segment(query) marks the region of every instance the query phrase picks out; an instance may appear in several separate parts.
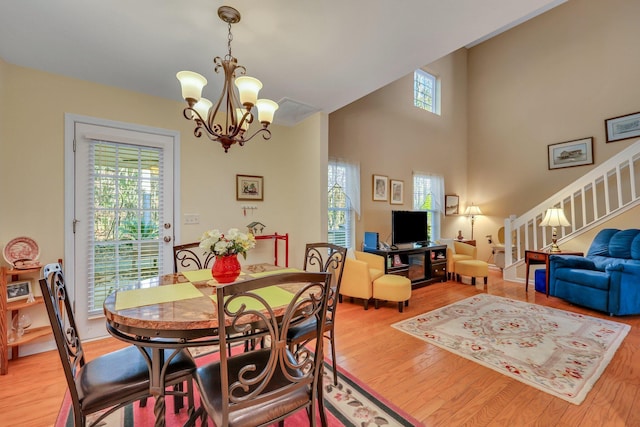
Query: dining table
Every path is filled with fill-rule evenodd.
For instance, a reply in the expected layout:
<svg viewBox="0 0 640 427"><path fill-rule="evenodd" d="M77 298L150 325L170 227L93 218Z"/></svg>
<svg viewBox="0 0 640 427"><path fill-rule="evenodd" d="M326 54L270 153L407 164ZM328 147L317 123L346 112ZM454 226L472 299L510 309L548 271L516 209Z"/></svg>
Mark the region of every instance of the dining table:
<svg viewBox="0 0 640 427"><path fill-rule="evenodd" d="M150 394L155 397L154 410L156 427L163 427L165 423L165 386L163 369L174 356L185 348L218 344L218 316L214 298L218 284L212 277L210 270L194 270L163 275L139 281L135 286L117 290L106 298L103 307L108 332L116 338L138 347L148 364L150 375ZM236 280L246 280L276 274L302 271L294 268L284 268L266 263L243 266L241 274ZM273 290L273 297L279 301L283 312L299 287L295 284L284 284ZM165 349L173 349L169 356L165 356Z"/></svg>

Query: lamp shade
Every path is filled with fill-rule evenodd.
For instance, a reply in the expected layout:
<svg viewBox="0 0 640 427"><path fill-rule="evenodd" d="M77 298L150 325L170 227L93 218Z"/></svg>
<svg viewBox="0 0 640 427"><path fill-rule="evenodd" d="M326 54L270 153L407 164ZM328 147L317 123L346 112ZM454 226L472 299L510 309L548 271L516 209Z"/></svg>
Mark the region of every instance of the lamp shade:
<svg viewBox="0 0 640 427"><path fill-rule="evenodd" d="M271 100L267 99L258 99L257 102L258 114L258 118L261 123L265 123L269 124L273 122L275 112L279 107L277 103Z"/></svg>
<svg viewBox="0 0 640 427"><path fill-rule="evenodd" d="M176 76L180 82L182 90L182 95L185 100L193 100L194 103L200 100L202 92L203 87L207 84L207 80L201 75L197 73L189 71L180 71Z"/></svg>
<svg viewBox="0 0 640 427"><path fill-rule="evenodd" d="M465 209L464 215L471 216L482 215L482 213L479 207L475 205L472 204Z"/></svg>
<svg viewBox="0 0 640 427"><path fill-rule="evenodd" d="M212 102L209 100L205 98L200 98L200 100L195 104L193 108L198 112L205 122L208 118L209 111L212 106Z"/></svg>
<svg viewBox="0 0 640 427"><path fill-rule="evenodd" d="M546 212L545 216L539 225L542 226L569 226L570 224L566 217L563 209L557 208L549 208Z"/></svg>
<svg viewBox="0 0 640 427"><path fill-rule="evenodd" d="M240 102L242 104L246 107L248 106L250 107L256 104L259 91L262 87L262 83L257 79L252 77L246 76L242 76L235 79L235 84L237 87L239 92Z"/></svg>

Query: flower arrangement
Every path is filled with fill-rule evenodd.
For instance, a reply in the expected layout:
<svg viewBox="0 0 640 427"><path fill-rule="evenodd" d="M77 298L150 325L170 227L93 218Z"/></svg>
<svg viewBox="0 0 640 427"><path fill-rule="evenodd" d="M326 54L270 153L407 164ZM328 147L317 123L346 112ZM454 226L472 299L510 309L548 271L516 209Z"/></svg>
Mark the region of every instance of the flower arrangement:
<svg viewBox="0 0 640 427"><path fill-rule="evenodd" d="M240 232L237 228L230 228L226 234L221 233L218 229L208 230L201 236L199 247L212 253L217 257L238 254L242 254L245 259L247 251L255 247L255 238L253 234Z"/></svg>

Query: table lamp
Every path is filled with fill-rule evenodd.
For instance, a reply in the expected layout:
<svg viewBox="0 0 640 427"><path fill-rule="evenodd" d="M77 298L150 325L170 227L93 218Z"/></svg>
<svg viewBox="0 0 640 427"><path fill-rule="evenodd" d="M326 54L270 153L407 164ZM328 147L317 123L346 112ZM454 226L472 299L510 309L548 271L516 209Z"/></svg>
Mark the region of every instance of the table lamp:
<svg viewBox="0 0 640 427"><path fill-rule="evenodd" d="M467 207L464 213L464 215L472 217L471 218L471 240L473 240L474 239L473 234L475 218L475 216L480 215L482 215L482 213L478 206L476 206L472 203L471 205Z"/></svg>
<svg viewBox="0 0 640 427"><path fill-rule="evenodd" d="M556 253L561 252L557 244L557 229L556 227L560 226L565 227L570 225L570 224L566 217L563 209L559 208L549 208L546 212L545 216L542 220L539 225L542 227L549 226L553 227L552 230L552 244L549 251L551 253Z"/></svg>

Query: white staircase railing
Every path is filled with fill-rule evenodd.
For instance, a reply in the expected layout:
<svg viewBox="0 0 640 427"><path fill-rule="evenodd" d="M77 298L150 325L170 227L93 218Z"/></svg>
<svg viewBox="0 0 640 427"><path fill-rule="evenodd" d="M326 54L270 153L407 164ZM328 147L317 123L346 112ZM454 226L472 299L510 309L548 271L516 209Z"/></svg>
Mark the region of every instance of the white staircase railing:
<svg viewBox="0 0 640 427"><path fill-rule="evenodd" d="M524 250L543 249L551 244L551 227L540 227L539 224L548 208L553 207L562 208L571 225L567 227L558 227L558 241L560 242L592 228L611 217L622 213L640 204L640 139L633 144L589 172L585 175L522 215L514 219L505 219L505 267L502 274L506 280L517 280L516 267L524 262Z"/></svg>

